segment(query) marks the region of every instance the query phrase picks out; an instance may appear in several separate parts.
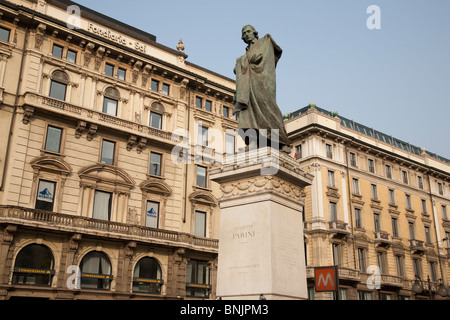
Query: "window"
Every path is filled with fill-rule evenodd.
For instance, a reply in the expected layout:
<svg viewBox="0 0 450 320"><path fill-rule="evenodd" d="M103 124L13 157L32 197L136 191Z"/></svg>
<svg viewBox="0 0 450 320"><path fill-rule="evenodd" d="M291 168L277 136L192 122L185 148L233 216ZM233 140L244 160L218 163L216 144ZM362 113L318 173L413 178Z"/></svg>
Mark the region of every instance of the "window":
<svg viewBox="0 0 450 320"><path fill-rule="evenodd" d="M145 225L148 227L154 228L158 228L160 204L158 202L148 201L147 200L146 211L146 220Z"/></svg>
<svg viewBox="0 0 450 320"><path fill-rule="evenodd" d="M415 239L415 229L414 224L413 222L409 222L408 225L410 237L410 239Z"/></svg>
<svg viewBox="0 0 450 320"><path fill-rule="evenodd" d="M295 148L295 158L297 159L301 159L302 157L302 145L297 145Z"/></svg>
<svg viewBox="0 0 450 320"><path fill-rule="evenodd" d="M426 214L427 212L427 207L426 200L422 199L421 198L422 213Z"/></svg>
<svg viewBox="0 0 450 320"><path fill-rule="evenodd" d="M405 194L406 206L406 207L408 210L412 210L411 197L409 194Z"/></svg>
<svg viewBox="0 0 450 320"><path fill-rule="evenodd" d="M226 154L231 155L235 153L235 136L230 134L226 134Z"/></svg>
<svg viewBox="0 0 450 320"><path fill-rule="evenodd" d="M353 194L357 194L358 195L360 194L359 185L359 180L355 178L352 178Z"/></svg>
<svg viewBox="0 0 450 320"><path fill-rule="evenodd" d="M429 226L425 226L424 228L425 230L425 234L426 244L432 244L431 236L430 232L430 228Z"/></svg>
<svg viewBox="0 0 450 320"><path fill-rule="evenodd" d="M113 116L116 116L117 114L118 101L105 96L104 99L103 108L102 112Z"/></svg>
<svg viewBox="0 0 450 320"><path fill-rule="evenodd" d="M417 177L418 181L418 187L422 189L423 189L423 178L420 176Z"/></svg>
<svg viewBox="0 0 450 320"><path fill-rule="evenodd" d="M113 76L114 74L114 66L110 64L106 63L105 64L105 74L109 76Z"/></svg>
<svg viewBox="0 0 450 320"><path fill-rule="evenodd" d="M69 49L68 48L66 56L66 60L69 62L76 63L77 53L78 52L73 51Z"/></svg>
<svg viewBox="0 0 450 320"><path fill-rule="evenodd" d="M356 161L356 157L355 153L350 152L350 165L356 167L357 165Z"/></svg>
<svg viewBox="0 0 450 320"><path fill-rule="evenodd" d="M448 219L446 207L446 205L443 205L441 206L442 210L442 215L443 219L449 220Z"/></svg>
<svg viewBox="0 0 450 320"><path fill-rule="evenodd" d="M358 300L372 300L372 294L371 292L358 290Z"/></svg>
<svg viewBox="0 0 450 320"><path fill-rule="evenodd" d="M122 68L118 68L117 74L117 78L121 80L125 80L126 78L126 70Z"/></svg>
<svg viewBox="0 0 450 320"><path fill-rule="evenodd" d="M421 260L417 258L413 258L413 264L414 276L416 277L420 277L421 279L421 273L422 275L421 268Z"/></svg>
<svg viewBox="0 0 450 320"><path fill-rule="evenodd" d="M208 100L206 100L205 103L205 110L210 111L212 110L212 102Z"/></svg>
<svg viewBox="0 0 450 320"><path fill-rule="evenodd" d="M155 91L159 91L159 81L152 79L151 82L151 90Z"/></svg>
<svg viewBox="0 0 450 320"><path fill-rule="evenodd" d="M165 83L163 83L162 86L162 93L166 95L170 95L169 94L170 85L169 85Z"/></svg>
<svg viewBox="0 0 450 320"><path fill-rule="evenodd" d="M52 278L54 274L54 260L53 255L49 248L43 245L35 244L30 244L22 249L18 254L15 260L12 282L14 284L28 285L45 286L51 286Z"/></svg>
<svg viewBox="0 0 450 320"><path fill-rule="evenodd" d="M380 215L376 213L374 213L374 228L375 232L376 232L380 231L381 227L380 229Z"/></svg>
<svg viewBox="0 0 450 320"><path fill-rule="evenodd" d="M143 292L157 294L161 294L161 286L163 283L161 269L158 263L155 259L148 257L144 257L138 261L134 269L133 278L133 292Z"/></svg>
<svg viewBox="0 0 450 320"><path fill-rule="evenodd" d="M392 227L392 231L393 237L399 237L398 228L398 219L394 217L392 217L391 220Z"/></svg>
<svg viewBox="0 0 450 320"><path fill-rule="evenodd" d="M66 97L66 92L67 84L69 83L69 79L66 73L65 73L61 71L55 71L52 75L51 79L49 96L53 98L65 101Z"/></svg>
<svg viewBox="0 0 450 320"><path fill-rule="evenodd" d="M389 204L391 205L395 205L395 196L394 191L393 189L389 189L388 191L389 197Z"/></svg>
<svg viewBox="0 0 450 320"><path fill-rule="evenodd" d="M403 277L404 275L404 262L403 264L404 257L400 255L395 255L395 257L397 273L398 276Z"/></svg>
<svg viewBox="0 0 450 320"><path fill-rule="evenodd" d="M436 282L438 280L437 277L437 263L434 261L430 261L429 263L430 277L432 282Z"/></svg>
<svg viewBox="0 0 450 320"><path fill-rule="evenodd" d="M365 273L366 271L366 258L365 249L363 248L358 248L358 253L359 269L360 271Z"/></svg>
<svg viewBox="0 0 450 320"><path fill-rule="evenodd" d="M327 158L333 159L331 158L333 157L332 150L332 146L330 144L326 144L326 154Z"/></svg>
<svg viewBox="0 0 450 320"><path fill-rule="evenodd" d="M443 187L442 183L439 182L437 183L438 187L438 191L440 195L443 195Z"/></svg>
<svg viewBox="0 0 450 320"><path fill-rule="evenodd" d="M202 108L203 106L203 99L199 97L196 97L195 103L196 101L196 107L198 108Z"/></svg>
<svg viewBox="0 0 450 320"><path fill-rule="evenodd" d="M355 208L354 213L355 211L355 227L358 228L362 228L362 220L361 209L359 208Z"/></svg>
<svg viewBox="0 0 450 320"><path fill-rule="evenodd" d="M112 165L114 164L115 146L115 142L112 142L107 140L103 140L102 143L101 158L100 162L103 163L107 164Z"/></svg>
<svg viewBox="0 0 450 320"><path fill-rule="evenodd" d="M224 117L228 118L229 116L229 108L225 106L223 106L223 117Z"/></svg>
<svg viewBox="0 0 450 320"><path fill-rule="evenodd" d="M198 237L205 237L206 235L206 212L196 210L195 213L195 226L194 235Z"/></svg>
<svg viewBox="0 0 450 320"><path fill-rule="evenodd" d="M329 169L328 174L328 185L329 187L333 187L334 189L335 185L335 175L334 171L330 171Z"/></svg>
<svg viewBox="0 0 450 320"><path fill-rule="evenodd" d="M150 126L154 128L161 129L162 129L162 115L158 113L152 112L150 112Z"/></svg>
<svg viewBox="0 0 450 320"><path fill-rule="evenodd" d="M62 130L63 129L52 126L48 125L50 126L47 126L47 131L45 143L45 150L57 153L61 152L60 151L62 131Z"/></svg>
<svg viewBox="0 0 450 320"><path fill-rule="evenodd" d="M93 218L108 221L110 220L111 211L112 199L112 193L103 191L95 190L94 199L93 214Z"/></svg>
<svg viewBox="0 0 450 320"><path fill-rule="evenodd" d="M104 253L96 251L92 251L85 255L82 260L80 264L81 274L81 289L97 289L110 290L110 283L112 279L111 270L111 266L110 262L108 258Z"/></svg>
<svg viewBox="0 0 450 320"><path fill-rule="evenodd" d="M371 194L372 200L378 200L378 198L377 185L373 184L371 184Z"/></svg>
<svg viewBox="0 0 450 320"><path fill-rule="evenodd" d="M330 216L330 221L336 221L337 219L337 210L336 203L334 202L329 202Z"/></svg>
<svg viewBox="0 0 450 320"><path fill-rule="evenodd" d="M377 259L378 265L380 269L380 273L382 274L386 274L386 252L377 252Z"/></svg>
<svg viewBox="0 0 450 320"><path fill-rule="evenodd" d="M447 232L446 230L445 234L445 238L442 240L445 240L447 245L447 248L450 248L450 232Z"/></svg>
<svg viewBox="0 0 450 320"><path fill-rule="evenodd" d="M5 42L9 42L10 34L10 30L6 29L2 27L0 27L0 40Z"/></svg>
<svg viewBox="0 0 450 320"><path fill-rule="evenodd" d="M333 243L332 246L333 261L334 265L340 266L341 264L341 248L340 244L336 243Z"/></svg>
<svg viewBox="0 0 450 320"><path fill-rule="evenodd" d="M63 55L63 47L54 44L52 50L52 56L57 57L55 58L59 58L61 59Z"/></svg>
<svg viewBox="0 0 450 320"><path fill-rule="evenodd" d="M402 169L402 177L403 183L408 184L408 175L407 171L403 171Z"/></svg>
<svg viewBox="0 0 450 320"><path fill-rule="evenodd" d="M375 173L374 160L372 159L368 159L368 168L369 172L374 173Z"/></svg>
<svg viewBox="0 0 450 320"><path fill-rule="evenodd" d="M197 175L196 182L197 186L205 188L207 187L206 175L207 173L207 168L202 166L197 166Z"/></svg>
<svg viewBox="0 0 450 320"><path fill-rule="evenodd" d="M54 204L55 198L56 182L49 181L45 180L39 180L37 193L35 205L35 209L38 209L48 211L53 211Z"/></svg>
<svg viewBox="0 0 450 320"><path fill-rule="evenodd" d="M50 91L50 97L64 101L65 101L66 95L66 84L51 80Z"/></svg>
<svg viewBox="0 0 450 320"><path fill-rule="evenodd" d="M198 131L197 144L203 146L207 146L208 144L208 127L207 127L200 125L198 127Z"/></svg>
<svg viewBox="0 0 450 320"><path fill-rule="evenodd" d="M386 177L392 179L392 175L391 166L389 165L385 165L385 171Z"/></svg>
<svg viewBox="0 0 450 320"><path fill-rule="evenodd" d="M210 282L210 270L208 262L195 260L189 260L186 271L186 296L201 297L206 298L209 296Z"/></svg>
<svg viewBox="0 0 450 320"><path fill-rule="evenodd" d="M161 172L162 156L161 154L153 152L151 152L150 155L150 165L149 174L159 176L161 176Z"/></svg>
<svg viewBox="0 0 450 320"><path fill-rule="evenodd" d="M380 300L392 300L392 294L382 293L380 293L379 296Z"/></svg>

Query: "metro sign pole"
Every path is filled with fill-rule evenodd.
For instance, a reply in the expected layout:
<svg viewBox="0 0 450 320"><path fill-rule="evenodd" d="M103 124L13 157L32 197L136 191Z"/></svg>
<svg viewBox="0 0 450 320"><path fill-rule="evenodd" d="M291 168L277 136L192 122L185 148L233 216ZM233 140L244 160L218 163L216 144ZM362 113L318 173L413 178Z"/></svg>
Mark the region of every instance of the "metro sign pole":
<svg viewBox="0 0 450 320"><path fill-rule="evenodd" d="M330 266L326 267L314 267L315 285L315 292L336 292L336 300L339 300L339 288L338 267L336 266Z"/></svg>

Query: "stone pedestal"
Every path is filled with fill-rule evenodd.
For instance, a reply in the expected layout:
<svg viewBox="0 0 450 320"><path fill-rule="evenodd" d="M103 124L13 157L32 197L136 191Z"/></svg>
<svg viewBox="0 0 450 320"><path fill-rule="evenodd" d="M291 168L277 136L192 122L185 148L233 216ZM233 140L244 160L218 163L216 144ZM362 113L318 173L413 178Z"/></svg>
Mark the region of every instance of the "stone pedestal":
<svg viewBox="0 0 450 320"><path fill-rule="evenodd" d="M306 273L302 213L304 202L304 187L311 184L312 176L297 168L297 162L287 154L280 153L269 147L255 151L239 154L225 160L225 164L210 170L210 179L220 184L222 195L219 201L221 207L217 286L216 295L224 299L258 299L262 293L266 299L307 299Z"/></svg>

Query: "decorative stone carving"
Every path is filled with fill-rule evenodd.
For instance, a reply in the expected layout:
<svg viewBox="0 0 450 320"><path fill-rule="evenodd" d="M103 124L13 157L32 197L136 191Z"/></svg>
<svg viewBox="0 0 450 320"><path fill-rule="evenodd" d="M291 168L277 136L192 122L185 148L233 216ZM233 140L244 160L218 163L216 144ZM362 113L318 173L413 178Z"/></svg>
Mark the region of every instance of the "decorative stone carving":
<svg viewBox="0 0 450 320"><path fill-rule="evenodd" d="M92 141L94 134L97 132L98 126L94 124L90 124L89 128L87 132L87 137L86 137L88 141Z"/></svg>
<svg viewBox="0 0 450 320"><path fill-rule="evenodd" d="M234 183L225 183L220 186L222 193L222 198L238 197L241 195L252 193L260 193L270 191L291 199L301 200L305 194L302 188L281 179L275 176L261 176L256 178L244 180Z"/></svg>
<svg viewBox="0 0 450 320"><path fill-rule="evenodd" d="M36 30L35 41L35 49L41 50L40 49L41 47L43 42L45 30L46 30L46 25L40 23L37 28Z"/></svg>
<svg viewBox="0 0 450 320"><path fill-rule="evenodd" d="M25 107L22 121L24 124L28 124L31 120L32 116L33 116L34 112L35 109L32 107L26 106L28 107Z"/></svg>
<svg viewBox="0 0 450 320"><path fill-rule="evenodd" d="M138 143L137 146L137 153L140 154L147 144L147 139L145 138L141 138Z"/></svg>

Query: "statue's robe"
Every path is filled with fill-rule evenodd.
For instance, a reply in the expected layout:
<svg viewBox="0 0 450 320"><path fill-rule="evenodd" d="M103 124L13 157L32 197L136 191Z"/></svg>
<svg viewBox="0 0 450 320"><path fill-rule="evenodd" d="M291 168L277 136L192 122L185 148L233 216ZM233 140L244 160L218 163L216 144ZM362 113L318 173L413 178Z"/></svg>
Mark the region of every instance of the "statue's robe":
<svg viewBox="0 0 450 320"><path fill-rule="evenodd" d="M275 42L271 36L267 34L247 47L246 53L237 59L234 71L236 75L236 93L234 98L235 106L232 113L238 112L238 127L241 129L268 129L268 138L270 141L270 129L279 129L279 141L280 145L290 146L291 142L288 138L285 128L281 112L276 102L276 75L275 71L277 63L281 56L282 50Z"/></svg>

